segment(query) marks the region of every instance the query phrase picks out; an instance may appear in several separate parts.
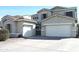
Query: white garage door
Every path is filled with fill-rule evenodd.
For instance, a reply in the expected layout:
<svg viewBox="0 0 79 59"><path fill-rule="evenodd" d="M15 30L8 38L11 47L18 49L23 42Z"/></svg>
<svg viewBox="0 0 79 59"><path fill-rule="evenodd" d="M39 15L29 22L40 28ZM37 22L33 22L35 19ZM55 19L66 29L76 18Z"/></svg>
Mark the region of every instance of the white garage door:
<svg viewBox="0 0 79 59"><path fill-rule="evenodd" d="M70 37L71 35L71 26L67 25L61 25L63 26L58 25L60 26L46 26L46 36L52 36L65 37Z"/></svg>
<svg viewBox="0 0 79 59"><path fill-rule="evenodd" d="M27 37L32 36L32 26L28 25L24 25L23 28L23 37Z"/></svg>

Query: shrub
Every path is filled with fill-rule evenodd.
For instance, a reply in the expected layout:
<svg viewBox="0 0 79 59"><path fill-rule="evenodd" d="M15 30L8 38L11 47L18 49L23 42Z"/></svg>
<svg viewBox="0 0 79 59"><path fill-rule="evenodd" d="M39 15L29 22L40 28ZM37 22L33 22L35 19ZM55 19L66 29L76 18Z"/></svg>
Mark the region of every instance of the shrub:
<svg viewBox="0 0 79 59"><path fill-rule="evenodd" d="M9 31L6 29L1 28L0 31L0 41L4 41L9 38Z"/></svg>

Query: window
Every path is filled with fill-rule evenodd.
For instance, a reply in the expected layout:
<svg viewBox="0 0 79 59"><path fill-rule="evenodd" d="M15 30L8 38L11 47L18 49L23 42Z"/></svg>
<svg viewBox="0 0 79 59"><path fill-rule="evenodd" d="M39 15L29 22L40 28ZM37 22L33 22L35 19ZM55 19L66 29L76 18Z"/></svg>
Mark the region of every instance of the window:
<svg viewBox="0 0 79 59"><path fill-rule="evenodd" d="M36 17L35 18L36 20Z"/></svg>
<svg viewBox="0 0 79 59"><path fill-rule="evenodd" d="M42 14L42 17L43 19L47 18L47 14Z"/></svg>
<svg viewBox="0 0 79 59"><path fill-rule="evenodd" d="M66 16L73 17L73 12L71 10L70 12L66 12Z"/></svg>
<svg viewBox="0 0 79 59"><path fill-rule="evenodd" d="M38 19L38 17L35 18Z"/></svg>
<svg viewBox="0 0 79 59"><path fill-rule="evenodd" d="M34 16L33 19L35 19Z"/></svg>
<svg viewBox="0 0 79 59"><path fill-rule="evenodd" d="M33 17L33 19L38 19L38 17Z"/></svg>

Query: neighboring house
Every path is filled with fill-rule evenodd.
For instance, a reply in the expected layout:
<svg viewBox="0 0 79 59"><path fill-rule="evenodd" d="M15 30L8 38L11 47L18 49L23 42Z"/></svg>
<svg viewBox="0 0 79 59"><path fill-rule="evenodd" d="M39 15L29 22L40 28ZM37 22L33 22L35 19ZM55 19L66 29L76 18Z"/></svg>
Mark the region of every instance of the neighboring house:
<svg viewBox="0 0 79 59"><path fill-rule="evenodd" d="M41 32L41 36L50 36L63 37L76 37L77 33L78 29L77 31L77 25L76 27L77 23L77 11L76 7L71 7L69 8L57 6L51 9L45 9L45 8L40 10L40 11L37 12L37 14L32 15L32 19L37 20L37 22L41 25L36 27L38 28L36 29L39 29L38 32L42 31Z"/></svg>
<svg viewBox="0 0 79 59"><path fill-rule="evenodd" d="M31 16L24 16L26 15L22 16L18 16L20 15L14 16L7 15L2 18L3 27L8 29L11 35L11 37L21 37L19 36L27 37L35 35L35 30L36 24L37 22L31 19Z"/></svg>

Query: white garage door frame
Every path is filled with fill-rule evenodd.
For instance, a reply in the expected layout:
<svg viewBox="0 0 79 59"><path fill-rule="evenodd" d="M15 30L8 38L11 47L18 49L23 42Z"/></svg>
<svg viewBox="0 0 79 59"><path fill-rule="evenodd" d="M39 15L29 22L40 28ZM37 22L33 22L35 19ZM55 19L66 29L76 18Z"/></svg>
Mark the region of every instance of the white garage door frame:
<svg viewBox="0 0 79 59"><path fill-rule="evenodd" d="M47 36L51 36L64 37L71 37L72 35L72 25L70 24L57 24L59 25L55 24L57 25L45 25L45 34ZM59 35L55 34L56 35L48 34L46 33L47 31L46 27L49 26L55 26L53 27L58 26L64 26L62 27L66 26L64 27L69 26L70 28L69 32L70 31L69 35L65 35L68 33L60 31L63 33L66 33L62 35L57 34ZM59 29L62 30L64 29ZM53 32L52 30L51 33ZM57 33L56 30L55 32ZM67 28L67 30L68 30L68 29Z"/></svg>
<svg viewBox="0 0 79 59"><path fill-rule="evenodd" d="M23 25L23 30L22 34L23 32L23 37L28 37L32 36L33 32L32 34L33 30L32 32L33 28L33 26L31 25L27 25ZM28 31L30 32L26 33L26 36L24 32L25 32ZM25 30L24 26L26 27L26 28ZM27 27L28 27L29 28L27 28Z"/></svg>

